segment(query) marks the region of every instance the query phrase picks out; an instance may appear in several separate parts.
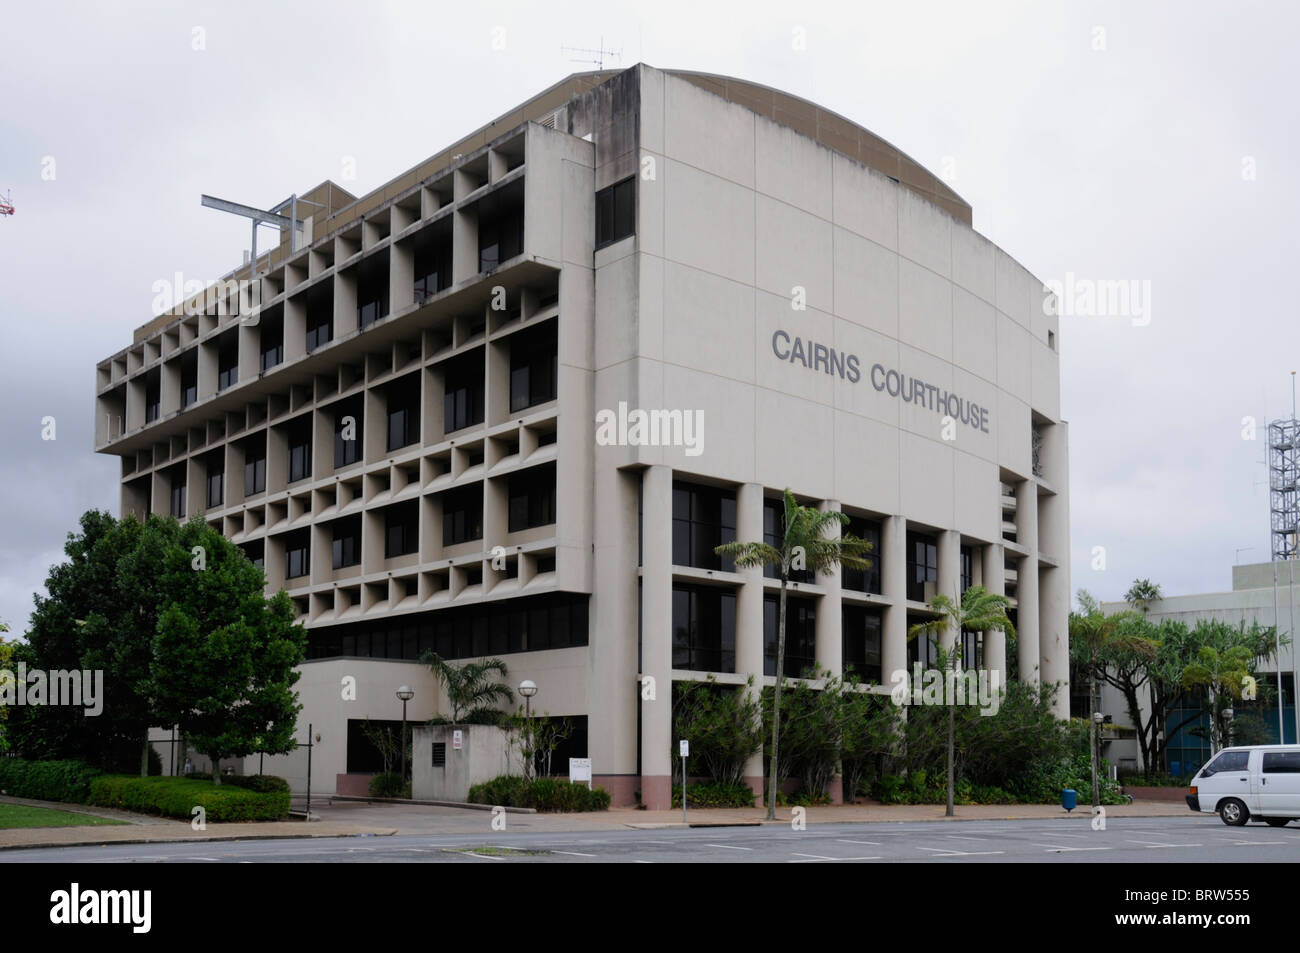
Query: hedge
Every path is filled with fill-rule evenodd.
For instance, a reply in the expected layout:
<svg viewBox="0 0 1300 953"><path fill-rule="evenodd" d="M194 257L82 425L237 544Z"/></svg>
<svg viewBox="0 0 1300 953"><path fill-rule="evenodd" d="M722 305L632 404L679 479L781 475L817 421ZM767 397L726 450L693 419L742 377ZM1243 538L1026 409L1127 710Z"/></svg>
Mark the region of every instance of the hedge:
<svg viewBox="0 0 1300 953"><path fill-rule="evenodd" d="M689 785L687 791L687 807L711 808L740 807L755 807L755 797L753 789L747 783L731 784L712 782L700 782ZM682 804L680 784L674 784L672 790L672 806L680 808Z"/></svg>
<svg viewBox="0 0 1300 953"><path fill-rule="evenodd" d="M216 823L223 822L277 820L287 815L291 803L288 789L262 792L231 784L215 785L211 782L187 778L155 777L145 778L116 775L98 777L90 783L89 804L192 820L194 807L201 806L205 809L205 821Z"/></svg>
<svg viewBox="0 0 1300 953"><path fill-rule="evenodd" d="M0 758L0 792L11 796L42 800L86 803L92 781L103 773L99 769L80 761L73 760L51 761L30 761L14 758Z"/></svg>
<svg viewBox="0 0 1300 953"><path fill-rule="evenodd" d="M513 807L529 807L544 812L582 812L608 809L611 800L609 793L603 788L588 789L586 785L553 778L539 778L530 781L518 776L500 776L490 781L472 786L468 795L468 802Z"/></svg>

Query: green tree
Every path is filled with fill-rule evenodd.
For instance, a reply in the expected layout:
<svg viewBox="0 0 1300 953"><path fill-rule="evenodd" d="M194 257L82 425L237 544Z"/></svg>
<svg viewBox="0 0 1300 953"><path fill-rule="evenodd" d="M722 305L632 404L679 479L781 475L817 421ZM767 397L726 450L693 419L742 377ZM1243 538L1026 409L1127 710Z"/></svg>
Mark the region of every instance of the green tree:
<svg viewBox="0 0 1300 953"><path fill-rule="evenodd" d="M152 571L160 592L166 595L152 642L153 665L149 688L160 724L177 725L196 749L212 758L214 783L220 783L219 761L258 753L283 754L294 751L297 714L301 709L292 686L298 681L307 641L304 627L295 621L294 604L282 590L269 600L264 596L265 575L240 549L200 519L185 524L165 546L161 572ZM137 553L126 564L144 575L151 571ZM174 524L151 520L150 529L170 536Z"/></svg>
<svg viewBox="0 0 1300 953"><path fill-rule="evenodd" d="M889 698L866 690L866 686L847 675L842 685L840 700L840 762L844 802L852 804L860 786L874 770L879 761L896 753L900 735L900 714Z"/></svg>
<svg viewBox="0 0 1300 953"><path fill-rule="evenodd" d="M7 682L14 677L10 669L13 652L13 645L0 636L0 678ZM6 723L9 711L9 706L0 706L0 753L7 751L9 746L6 729ZM0 633L7 633L9 629L9 624L0 621Z"/></svg>
<svg viewBox="0 0 1300 953"><path fill-rule="evenodd" d="M513 701L513 691L497 677L506 678L508 674L506 663L497 657L475 662L468 662L458 665L450 663L435 652L429 651L419 660L430 667L435 677L445 690L451 710L451 724L459 724L491 714L497 714L496 705Z"/></svg>
<svg viewBox="0 0 1300 953"><path fill-rule="evenodd" d="M159 724L152 694L152 645L160 609L168 599L156 582L168 539L178 531L178 524L152 516L145 525L130 516L119 521L106 511L87 511L80 519L80 533L70 533L63 549L68 559L51 567L46 580L47 596L36 595L25 646L18 647L15 655L32 669L104 671L102 713L92 718L72 706L28 706L16 714L13 738L25 758L81 758L110 770L120 770L135 751L142 776L148 772L148 727Z"/></svg>
<svg viewBox="0 0 1300 953"><path fill-rule="evenodd" d="M778 547L759 541L736 541L715 547L716 554L733 558L737 568L754 568L770 565L776 568L780 581L775 685L771 737L767 819L774 820L779 769L779 743L781 698L784 679L787 591L792 571L807 570L817 574L828 574L840 565L854 569L870 569L872 564L864 557L873 548L871 543L846 534L832 538L825 535L832 527L842 532L850 517L838 511L825 511L799 505L788 488L784 491L783 530Z"/></svg>
<svg viewBox="0 0 1300 953"><path fill-rule="evenodd" d="M1125 624L1133 620L1133 613L1106 614L1086 590L1080 590L1077 596L1082 612L1072 612L1069 618L1070 652L1075 665L1088 679L1089 712L1088 717L1089 745L1091 768L1092 806L1100 805L1099 779L1099 757L1095 719L1097 686L1104 678L1107 661L1112 657L1127 654L1154 658L1157 648L1152 641L1134 632Z"/></svg>
<svg viewBox="0 0 1300 953"><path fill-rule="evenodd" d="M1244 644L1227 646L1222 650L1206 645L1199 648L1195 660L1184 669L1182 681L1184 687L1206 689L1206 705L1210 719L1212 751L1228 746L1229 723L1225 713L1235 699L1241 698L1243 684L1251 675L1252 654Z"/></svg>
<svg viewBox="0 0 1300 953"><path fill-rule="evenodd" d="M1163 598L1161 587L1147 579L1137 579L1125 594L1125 600L1134 608L1144 613L1148 611L1150 604Z"/></svg>
<svg viewBox="0 0 1300 953"><path fill-rule="evenodd" d="M799 777L801 792L816 801L825 797L840 756L842 736L841 682L830 673L814 669L804 674L805 678L792 683L785 703L780 712L780 737L786 752L780 762L782 773L778 781L783 782L792 777ZM767 707L764 715L771 720L774 716L774 707ZM765 697L775 703L775 692L765 693Z"/></svg>
<svg viewBox="0 0 1300 953"><path fill-rule="evenodd" d="M1007 615L1009 601L1005 596L991 593L983 586L971 586L962 595L959 603L940 593L930 600L930 609L938 614L931 620L911 626L908 633L909 640L918 636L942 635L950 630L954 633L953 643L948 649L938 649L939 668L945 672L945 694L948 711L947 767L947 795L946 816L954 816L955 772L955 699L954 682L960 665L961 649L958 635L963 632L984 632L1001 629L1011 635L1015 635L1015 628Z"/></svg>
<svg viewBox="0 0 1300 953"><path fill-rule="evenodd" d="M762 748L762 715L760 705L753 695L754 677L749 676L745 687L720 685L710 674L705 681L678 682L673 685L673 727L671 752L676 773L678 742L683 739L689 740L692 760L704 765L705 772L715 784L738 785L744 782L744 769L748 759Z"/></svg>

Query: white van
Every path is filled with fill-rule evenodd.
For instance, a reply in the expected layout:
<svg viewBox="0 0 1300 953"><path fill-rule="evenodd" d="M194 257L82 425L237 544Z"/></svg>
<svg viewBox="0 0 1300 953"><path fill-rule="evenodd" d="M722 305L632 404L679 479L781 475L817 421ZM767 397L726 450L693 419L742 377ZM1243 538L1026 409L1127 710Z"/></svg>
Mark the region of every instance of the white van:
<svg viewBox="0 0 1300 953"><path fill-rule="evenodd" d="M1186 800L1191 811L1218 814L1226 825L1240 826L1252 819L1262 820L1272 826L1281 827L1293 820L1300 820L1300 745L1262 745L1226 748L1205 765L1192 780Z"/></svg>

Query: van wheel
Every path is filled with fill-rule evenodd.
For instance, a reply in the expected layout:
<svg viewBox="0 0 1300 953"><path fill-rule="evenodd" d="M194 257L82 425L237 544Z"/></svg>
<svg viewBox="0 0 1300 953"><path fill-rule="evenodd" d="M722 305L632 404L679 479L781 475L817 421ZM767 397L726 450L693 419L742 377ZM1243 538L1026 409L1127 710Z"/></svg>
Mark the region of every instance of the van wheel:
<svg viewBox="0 0 1300 953"><path fill-rule="evenodd" d="M1264 819L1267 824L1272 827L1284 827L1292 820L1291 818L1269 817Z"/></svg>
<svg viewBox="0 0 1300 953"><path fill-rule="evenodd" d="M1245 825L1250 816L1249 812L1244 803L1238 799L1232 798L1224 801L1219 808L1219 815L1225 824L1231 826L1241 826Z"/></svg>

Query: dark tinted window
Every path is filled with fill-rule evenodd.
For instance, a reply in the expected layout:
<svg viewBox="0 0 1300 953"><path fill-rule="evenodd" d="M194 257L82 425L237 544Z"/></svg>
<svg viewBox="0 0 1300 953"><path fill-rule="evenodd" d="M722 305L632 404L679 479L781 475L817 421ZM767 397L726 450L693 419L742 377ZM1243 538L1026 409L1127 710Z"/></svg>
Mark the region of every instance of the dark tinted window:
<svg viewBox="0 0 1300 953"><path fill-rule="evenodd" d="M508 481L508 533L555 523L555 468L552 464L511 474Z"/></svg>
<svg viewBox="0 0 1300 953"><path fill-rule="evenodd" d="M482 423L484 419L483 393L484 386L483 358L481 349L445 364L444 419L444 432L449 433Z"/></svg>
<svg viewBox="0 0 1300 953"><path fill-rule="evenodd" d="M145 386L146 396L146 423L151 423L160 417L161 395L161 369L156 367L146 373L146 382Z"/></svg>
<svg viewBox="0 0 1300 953"><path fill-rule="evenodd" d="M552 321L541 327L517 333L510 337L511 372L510 385L510 409L512 413L556 398L558 362L556 322Z"/></svg>
<svg viewBox="0 0 1300 953"><path fill-rule="evenodd" d="M355 463L361 459L363 410L360 398L353 398L334 405L334 465L336 469Z"/></svg>
<svg viewBox="0 0 1300 953"><path fill-rule="evenodd" d="M479 484L443 494L443 546L449 546L482 538L482 486Z"/></svg>
<svg viewBox="0 0 1300 953"><path fill-rule="evenodd" d="M197 401L197 351L192 349L182 356L180 365L181 389L181 406L185 407Z"/></svg>
<svg viewBox="0 0 1300 953"><path fill-rule="evenodd" d="M674 586L672 598L673 626L673 668L696 671L735 672L735 621L736 599L734 592L711 587L678 584Z"/></svg>
<svg viewBox="0 0 1300 953"><path fill-rule="evenodd" d="M308 531L304 530L286 535L285 540L286 564L286 578L291 579L305 576L310 572L309 553L310 536Z"/></svg>
<svg viewBox="0 0 1300 953"><path fill-rule="evenodd" d="M816 605L810 600L787 597L785 662L784 673L787 677L799 677L816 665L815 647ZM775 676L778 642L778 624L779 597L776 593L764 596L764 675Z"/></svg>
<svg viewBox="0 0 1300 953"><path fill-rule="evenodd" d="M872 607L844 606L842 610L842 642L843 664L845 672L854 671L860 680L879 684L881 680L882 623L881 610Z"/></svg>
<svg viewBox="0 0 1300 953"><path fill-rule="evenodd" d="M287 431L288 445L288 482L293 483L310 477L312 472L311 457L311 416L307 415L291 423Z"/></svg>
<svg viewBox="0 0 1300 953"><path fill-rule="evenodd" d="M1247 770L1249 758L1249 751L1228 751L1222 753L1202 770L1202 774L1207 777L1217 773L1228 771L1243 771Z"/></svg>
<svg viewBox="0 0 1300 953"><path fill-rule="evenodd" d="M1300 751L1292 751L1288 752L1265 752L1263 756L1262 772L1268 774L1300 774Z"/></svg>
<svg viewBox="0 0 1300 953"><path fill-rule="evenodd" d="M245 462L245 496L251 495L265 491L266 485L266 434L262 434L252 440L244 444Z"/></svg>
<svg viewBox="0 0 1300 953"><path fill-rule="evenodd" d="M208 456L205 460L206 476L206 507L210 509L222 505L224 501L224 473L225 469L224 452L218 452Z"/></svg>
<svg viewBox="0 0 1300 953"><path fill-rule="evenodd" d="M275 314L262 316L260 323L260 371L265 372L284 361L283 312L278 310Z"/></svg>
<svg viewBox="0 0 1300 953"><path fill-rule="evenodd" d="M408 501L403 503L388 507L385 511L385 559L415 553L418 549L418 510L416 501Z"/></svg>
<svg viewBox="0 0 1300 953"><path fill-rule="evenodd" d="M336 521L333 525L332 554L332 568L337 569L357 565L361 560L361 516L357 515Z"/></svg>
<svg viewBox="0 0 1300 953"><path fill-rule="evenodd" d="M233 330L222 335L218 342L218 390L224 390L238 381L238 343L237 330Z"/></svg>
<svg viewBox="0 0 1300 953"><path fill-rule="evenodd" d="M845 529L846 534L871 542L872 549L864 557L872 564L870 569L864 570L845 568L841 569L842 586L846 589L861 592L878 594L882 593L880 572L881 558L881 527L879 522L858 517L851 517L848 525Z"/></svg>
<svg viewBox="0 0 1300 953"><path fill-rule="evenodd" d="M736 500L734 491L680 482L673 484L673 527L672 548L673 564L698 568L734 571L734 559L718 557L714 552L715 546L736 540Z"/></svg>
<svg viewBox="0 0 1300 953"><path fill-rule="evenodd" d="M635 232L635 176L596 192L596 246L601 247L631 235Z"/></svg>
<svg viewBox="0 0 1300 953"><path fill-rule="evenodd" d="M420 383L418 374L409 376L391 384L385 389L387 408L387 450L391 452L416 442L419 436L419 421Z"/></svg>
<svg viewBox="0 0 1300 953"><path fill-rule="evenodd" d="M927 600L927 583L937 583L937 542L933 536L916 533L907 533L907 599L914 601L923 602Z"/></svg>

